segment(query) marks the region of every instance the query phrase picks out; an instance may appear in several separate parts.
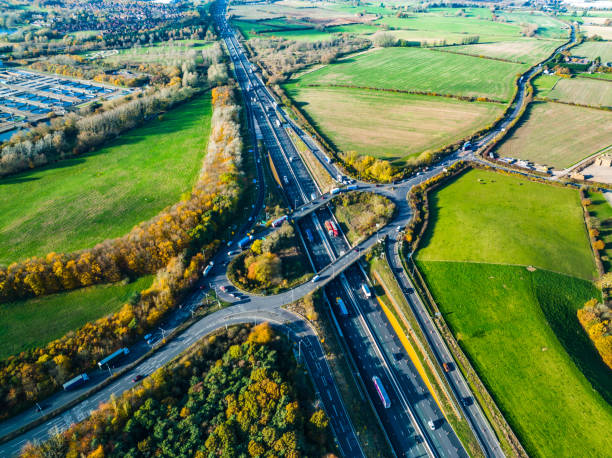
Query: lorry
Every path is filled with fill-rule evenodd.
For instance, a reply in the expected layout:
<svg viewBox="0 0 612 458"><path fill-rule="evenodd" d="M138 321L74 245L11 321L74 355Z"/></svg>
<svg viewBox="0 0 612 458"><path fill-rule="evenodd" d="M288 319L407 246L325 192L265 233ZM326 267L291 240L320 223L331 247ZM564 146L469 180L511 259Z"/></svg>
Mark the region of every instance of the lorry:
<svg viewBox="0 0 612 458"><path fill-rule="evenodd" d="M241 249L243 249L253 240L253 236L252 235L248 235L241 239L238 243L238 247Z"/></svg>
<svg viewBox="0 0 612 458"><path fill-rule="evenodd" d="M448 373L449 372L452 370L451 364L444 361L443 366L444 371Z"/></svg>
<svg viewBox="0 0 612 458"><path fill-rule="evenodd" d="M125 347L115 351L115 352L99 361L98 364L99 368L102 369L106 366L109 367L113 367L121 361L125 356L129 354L129 348Z"/></svg>
<svg viewBox="0 0 612 458"><path fill-rule="evenodd" d="M86 383L89 379L88 375L86 373L82 373L63 384L63 389L67 391L70 390L75 389L81 386Z"/></svg>
<svg viewBox="0 0 612 458"><path fill-rule="evenodd" d="M338 188L334 188L330 190L330 194L333 195L339 194L340 193L340 189Z"/></svg>
<svg viewBox="0 0 612 458"><path fill-rule="evenodd" d="M337 237L339 234L338 230L334 222L330 220L326 220L324 224L326 229L331 237Z"/></svg>
<svg viewBox="0 0 612 458"><path fill-rule="evenodd" d="M363 283L361 285L361 289L364 294L364 295L366 298L370 298L371 296L371 292L368 287L367 284Z"/></svg>

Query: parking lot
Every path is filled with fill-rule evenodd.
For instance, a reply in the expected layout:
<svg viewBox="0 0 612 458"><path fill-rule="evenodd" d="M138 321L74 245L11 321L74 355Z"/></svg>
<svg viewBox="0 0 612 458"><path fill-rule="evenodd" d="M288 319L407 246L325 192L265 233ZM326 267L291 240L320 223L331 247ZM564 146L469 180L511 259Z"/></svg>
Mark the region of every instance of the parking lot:
<svg viewBox="0 0 612 458"><path fill-rule="evenodd" d="M128 90L82 80L75 80L52 75L47 75L19 70L7 69L0 72L0 134L2 139L7 139L12 133L28 123L36 123L48 118L51 114L62 115L69 109L100 98L112 98L129 93Z"/></svg>

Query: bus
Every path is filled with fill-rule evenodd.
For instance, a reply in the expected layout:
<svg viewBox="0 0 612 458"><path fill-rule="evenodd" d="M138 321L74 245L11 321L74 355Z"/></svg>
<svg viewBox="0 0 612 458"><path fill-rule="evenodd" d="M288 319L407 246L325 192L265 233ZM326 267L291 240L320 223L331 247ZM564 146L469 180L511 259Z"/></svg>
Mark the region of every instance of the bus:
<svg viewBox="0 0 612 458"><path fill-rule="evenodd" d="M204 277L212 270L213 266L212 261L211 263L207 265L203 271L203 277Z"/></svg>
<svg viewBox="0 0 612 458"><path fill-rule="evenodd" d="M373 376L372 379L373 382L377 392L383 404L384 408L388 409L391 405L389 398L383 385L379 377L377 376Z"/></svg>
<svg viewBox="0 0 612 458"><path fill-rule="evenodd" d="M361 284L361 289L364 294L364 295L366 298L370 298L371 297L371 293L368 286L364 283Z"/></svg>
<svg viewBox="0 0 612 458"><path fill-rule="evenodd" d="M342 316L347 316L349 315L348 310L343 300L339 297L337 297L336 300L336 302L340 310L341 317Z"/></svg>
<svg viewBox="0 0 612 458"><path fill-rule="evenodd" d="M277 228L275 227L280 227L288 218L287 214L275 220L271 223L271 226Z"/></svg>

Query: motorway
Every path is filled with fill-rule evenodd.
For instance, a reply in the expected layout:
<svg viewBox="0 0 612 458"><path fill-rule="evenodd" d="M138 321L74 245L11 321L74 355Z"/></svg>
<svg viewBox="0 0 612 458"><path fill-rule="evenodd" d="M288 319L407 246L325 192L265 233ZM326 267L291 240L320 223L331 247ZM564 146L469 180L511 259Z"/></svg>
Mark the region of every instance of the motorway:
<svg viewBox="0 0 612 458"><path fill-rule="evenodd" d="M226 325L249 322L270 321L295 342L302 342L300 353L311 375L323 407L328 415L341 453L345 456L364 456L356 435L325 359L320 342L306 321L280 307L324 286L340 335L344 338L369 399L388 437L393 450L397 456L467 456L450 425L445 420L375 300L366 298L358 289L361 284L370 282L358 262L360 255L381 240L386 240L385 249L388 260L439 363L453 361L450 353L402 267L398 252L401 233L396 228L404 228L412 216L406 198L410 188L441 172L446 167L459 160L481 160L469 152L457 151L429 170L395 185L378 186L357 182L359 190L376 192L392 199L398 208L393 221L356 247L350 247L344 236L330 237L323 227L324 221L335 218L327 205L332 196L321 193L286 133L285 126L290 125L311 149L333 178L340 174L335 165L329 163L316 142L279 110L272 96L257 76L221 12L217 11L216 18L234 65L234 73L244 95L250 134L260 136L283 182L283 189L294 211L292 215L313 269L321 277L317 283L308 282L282 294L265 297L241 293L238 300L217 289L219 285L229 285L225 269L230 256L224 251L216 255L214 269L201 283L199 288L166 320L154 338L159 340L182 323L202 304L209 285L232 306L213 313L199 320L135 367L72 407L0 446L0 456L13 456L28 441L45 439L50 433L63 430L76 421L86 418L97 405L133 386L131 380L135 374L147 375L168 362L203 336ZM461 373L455 370L445 374L458 402L486 456L504 456L496 437L477 403L464 406L460 400L473 397ZM41 403L45 414L66 405L109 377L106 371L91 372L92 380L87 386L73 392L59 393ZM258 194L249 219L237 232L233 244L250 230L263 205L264 183L260 151L255 147L252 151L257 168ZM525 95L525 82L533 68L519 80L515 106L499 126L475 143L478 148L483 147L506 128L518 114ZM33 422L41 413L32 409L0 424L0 436ZM391 408L384 409L371 381L373 375L379 376L391 400ZM151 348L144 341L130 347L131 355L124 365L141 357ZM336 298L342 298L350 312L349 316L340 316ZM434 431L427 424L430 419L437 423ZM304 235L307 228L312 235L312 241Z"/></svg>

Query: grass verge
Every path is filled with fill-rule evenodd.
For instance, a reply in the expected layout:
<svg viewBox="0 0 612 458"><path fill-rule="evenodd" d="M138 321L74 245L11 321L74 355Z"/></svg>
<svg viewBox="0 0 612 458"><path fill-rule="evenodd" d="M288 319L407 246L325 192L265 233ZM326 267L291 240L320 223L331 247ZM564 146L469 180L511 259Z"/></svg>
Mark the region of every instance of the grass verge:
<svg viewBox="0 0 612 458"><path fill-rule="evenodd" d="M324 299L320 289L314 295L306 297L286 307L289 309L307 318L315 328L320 338L336 383L366 456L391 458L392 453L374 413L371 406L363 395L364 389L359 383L355 375L356 370L347 356L348 351L343 348Z"/></svg>
<svg viewBox="0 0 612 458"><path fill-rule="evenodd" d="M396 280L386 259L382 259L378 256L372 256L368 263L370 276L376 280L374 291L376 295L388 308L396 319L422 366L431 388L445 417L472 458L484 456L478 442L465 418L455 403L451 388L443 375L442 370L438 364L407 301L405 296Z"/></svg>

